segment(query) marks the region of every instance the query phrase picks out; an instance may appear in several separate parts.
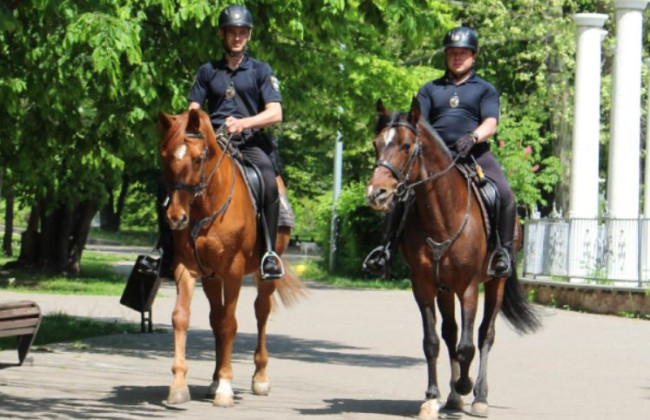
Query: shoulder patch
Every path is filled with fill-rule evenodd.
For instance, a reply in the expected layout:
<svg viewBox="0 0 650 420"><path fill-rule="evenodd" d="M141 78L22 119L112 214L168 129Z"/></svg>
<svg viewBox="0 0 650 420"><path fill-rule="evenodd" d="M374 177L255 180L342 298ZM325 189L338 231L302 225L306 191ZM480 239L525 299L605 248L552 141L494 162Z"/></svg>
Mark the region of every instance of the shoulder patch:
<svg viewBox="0 0 650 420"><path fill-rule="evenodd" d="M277 92L279 92L279 83L278 79L274 76L270 76L271 86L272 84L273 89Z"/></svg>

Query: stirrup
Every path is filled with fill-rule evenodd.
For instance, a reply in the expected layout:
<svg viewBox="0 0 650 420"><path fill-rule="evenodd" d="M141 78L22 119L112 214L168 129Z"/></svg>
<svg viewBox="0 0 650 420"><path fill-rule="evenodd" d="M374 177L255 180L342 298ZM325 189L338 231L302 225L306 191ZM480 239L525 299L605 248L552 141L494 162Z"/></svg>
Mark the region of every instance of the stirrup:
<svg viewBox="0 0 650 420"><path fill-rule="evenodd" d="M492 253L489 260L488 266L487 273L489 277L504 277L508 278L512 275L513 265L513 261L509 253L506 249L502 247L497 247ZM504 257L507 261L508 268L506 270L498 271L494 268L496 261L499 257Z"/></svg>
<svg viewBox="0 0 650 420"><path fill-rule="evenodd" d="M372 250L368 255L364 261L362 266L362 270L368 274L381 277L387 275L390 269L390 250L385 246L381 245ZM384 261L383 265L379 265L382 258Z"/></svg>
<svg viewBox="0 0 650 420"><path fill-rule="evenodd" d="M278 254L273 251L267 251L263 256L260 263L260 272L263 280L272 280L281 278L285 275L283 264ZM280 269L280 273L265 273L264 266L266 261L272 258L276 260L278 265Z"/></svg>

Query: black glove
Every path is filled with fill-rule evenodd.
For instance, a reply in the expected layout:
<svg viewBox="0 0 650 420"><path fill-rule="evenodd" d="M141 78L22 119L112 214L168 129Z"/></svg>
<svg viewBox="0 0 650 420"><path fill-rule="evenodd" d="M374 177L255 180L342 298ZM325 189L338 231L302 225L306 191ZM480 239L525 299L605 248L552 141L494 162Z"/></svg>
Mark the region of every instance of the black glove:
<svg viewBox="0 0 650 420"><path fill-rule="evenodd" d="M457 152L461 158L466 158L475 144L475 138L470 134L465 134L456 140L455 147Z"/></svg>

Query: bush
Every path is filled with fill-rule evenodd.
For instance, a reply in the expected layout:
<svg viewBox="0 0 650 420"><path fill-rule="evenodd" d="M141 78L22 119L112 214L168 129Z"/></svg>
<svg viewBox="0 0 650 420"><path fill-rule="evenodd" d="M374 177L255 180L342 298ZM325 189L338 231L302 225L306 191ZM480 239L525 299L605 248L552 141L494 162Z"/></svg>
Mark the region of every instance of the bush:
<svg viewBox="0 0 650 420"><path fill-rule="evenodd" d="M366 256L372 249L381 244L384 225L384 214L372 210L365 202L365 183L355 182L343 188L336 207L338 225L336 266L333 273L353 277L366 277L362 270L362 264ZM317 235L323 245L324 265L329 266L330 245L329 241L331 222L332 195L328 194L322 197L318 207L317 230ZM393 268L391 278L402 279L407 276L408 271L400 257Z"/></svg>

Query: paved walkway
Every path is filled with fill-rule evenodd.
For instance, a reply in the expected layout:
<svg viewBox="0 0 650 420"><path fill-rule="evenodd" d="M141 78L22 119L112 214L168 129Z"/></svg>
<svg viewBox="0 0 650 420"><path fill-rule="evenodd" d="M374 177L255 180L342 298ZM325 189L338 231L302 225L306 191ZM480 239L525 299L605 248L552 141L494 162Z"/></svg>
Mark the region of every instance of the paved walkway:
<svg viewBox="0 0 650 420"><path fill-rule="evenodd" d="M272 420L323 419L403 419L417 416L426 385L426 369L422 355L420 317L410 292L341 289L310 284L310 297L292 308L280 308L271 315L269 326L271 393L266 397L253 396L249 389L253 368L252 356L255 341L254 288L247 284L243 289L238 309L239 330L234 353L236 407L227 409L214 407L204 398L214 365L213 344L207 316L207 300L199 290L195 295L188 346L189 382L193 400L181 410L169 410L163 404L171 379L172 339L170 320L175 288L165 284L153 307L154 325L169 332L152 334L128 334L47 346L31 351L27 365L0 370L0 418L25 419L259 419ZM496 344L490 357L490 418L507 420L548 419L580 420L645 419L650 411L650 322L543 308L544 329L535 335L520 337L499 318ZM118 297L65 296L0 292L0 300L29 299L37 301L46 314L59 312L102 319L139 322L139 314L120 305ZM448 361L444 347L439 362L441 388L446 397L449 387ZM15 360L15 352L0 352L0 361ZM441 418L472 418L467 414L442 414Z"/></svg>

